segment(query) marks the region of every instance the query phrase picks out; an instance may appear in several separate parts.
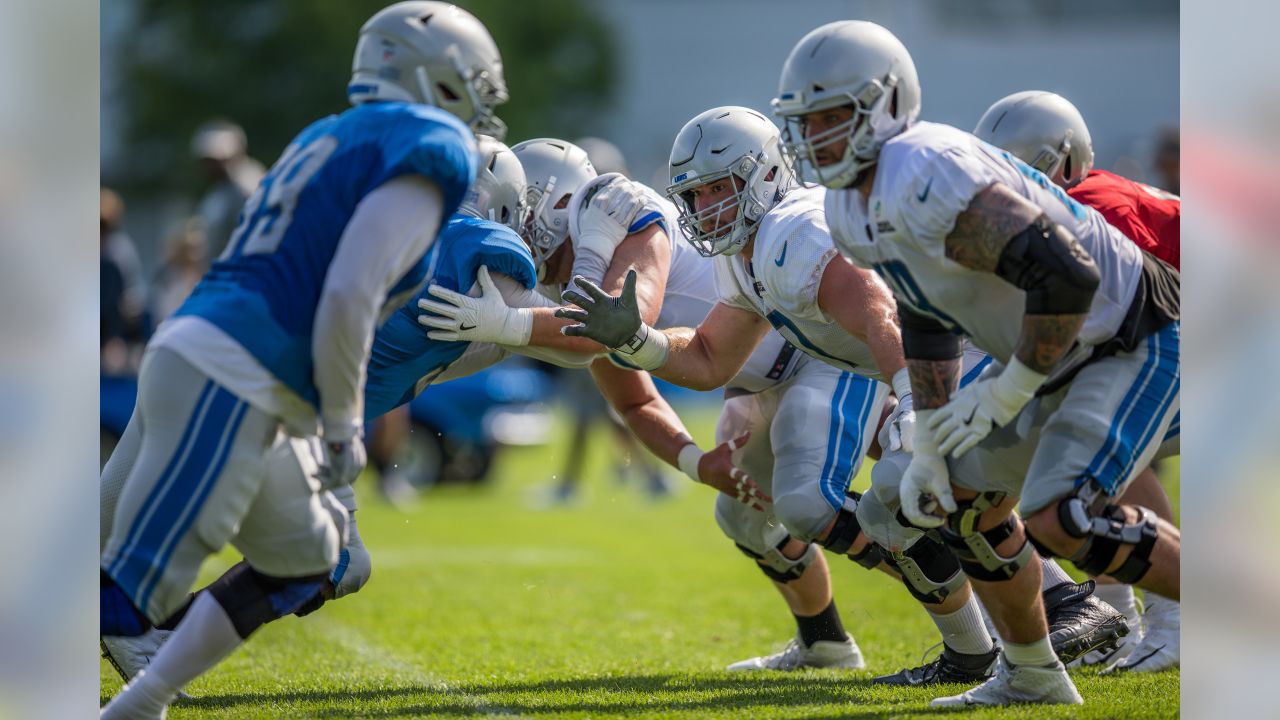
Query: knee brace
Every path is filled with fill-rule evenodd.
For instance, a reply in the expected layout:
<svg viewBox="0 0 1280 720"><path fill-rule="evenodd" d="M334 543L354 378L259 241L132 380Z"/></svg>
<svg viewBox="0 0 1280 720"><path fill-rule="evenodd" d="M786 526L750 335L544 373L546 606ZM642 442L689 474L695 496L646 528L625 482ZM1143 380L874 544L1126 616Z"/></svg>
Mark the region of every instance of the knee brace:
<svg viewBox="0 0 1280 720"><path fill-rule="evenodd" d="M976 530L982 512L1002 502L1006 495L998 492L981 493L973 500L957 502L958 509L949 516L947 523L940 531L942 539L953 551L966 575L977 580L992 582L1009 580L1023 567L1032 560L1035 550L1025 539L1017 550L1010 556L1002 556L994 549L1014 533L1018 522L1012 514L1001 524L986 531Z"/></svg>
<svg viewBox="0 0 1280 720"><path fill-rule="evenodd" d="M265 575L250 567L247 562L241 561L207 588L210 593L227 614L240 637L247 639L252 632L262 625L296 611L318 595L328 575L317 575L295 578L279 578Z"/></svg>
<svg viewBox="0 0 1280 720"><path fill-rule="evenodd" d="M948 546L931 534L925 534L903 552L885 553L887 561L898 570L907 589L920 602L930 604L940 604L963 586L966 580L958 559Z"/></svg>
<svg viewBox="0 0 1280 720"><path fill-rule="evenodd" d="M869 570L877 568L881 562L887 559L887 552L874 542L868 541L866 547L861 551L855 554L849 555L845 555L848 559Z"/></svg>
<svg viewBox="0 0 1280 720"><path fill-rule="evenodd" d="M1084 544L1068 559L1082 571L1094 576L1107 574L1123 583L1134 584L1141 580L1151 566L1150 556L1158 539L1158 519L1154 512L1142 506L1132 506L1140 513L1137 522L1129 522L1121 506L1104 502L1107 496L1097 492L1090 501L1088 492L1079 492L1060 501L1057 507L1059 521L1065 532L1075 538L1084 539ZM1122 546L1128 546L1132 548L1127 558L1116 571L1107 572ZM1053 558L1054 553L1032 538L1039 552Z"/></svg>
<svg viewBox="0 0 1280 720"><path fill-rule="evenodd" d="M786 544L791 537L783 537L779 545L769 550L764 555L759 554L740 544L735 543L736 547L747 556L753 558L764 574L774 581L785 584L800 578L812 562L819 551L816 545L810 543L800 558L794 560L785 556L780 548Z"/></svg>
<svg viewBox="0 0 1280 720"><path fill-rule="evenodd" d="M856 515L857 503L861 498L861 494L853 491L847 491L842 507L838 510L834 524L825 541L820 542L826 549L836 554L845 555L861 531L861 527ZM859 555L866 555L865 551Z"/></svg>

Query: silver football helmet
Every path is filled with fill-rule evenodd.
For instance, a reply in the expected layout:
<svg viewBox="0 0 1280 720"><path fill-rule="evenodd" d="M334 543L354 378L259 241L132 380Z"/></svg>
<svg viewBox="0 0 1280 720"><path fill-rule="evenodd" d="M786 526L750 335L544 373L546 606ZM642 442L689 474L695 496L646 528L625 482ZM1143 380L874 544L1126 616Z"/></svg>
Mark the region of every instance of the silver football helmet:
<svg viewBox="0 0 1280 720"><path fill-rule="evenodd" d="M828 187L839 188L854 185L861 173L876 163L881 145L910 126L920 114L921 91L914 63L904 45L890 32L878 24L862 21L832 22L808 33L793 49L784 64L777 97L772 104L775 114L785 120L784 147L793 156L799 173ZM806 138L804 115L836 107L851 107L854 112L850 120ZM842 157L821 167L816 158L820 150L844 142Z"/></svg>
<svg viewBox="0 0 1280 720"><path fill-rule="evenodd" d="M530 211L521 235L529 243L536 266L541 267L569 236L569 201L573 194L598 175L585 151L573 144L559 139L540 138L524 141L511 148L523 167L527 181L526 202Z"/></svg>
<svg viewBox="0 0 1280 720"><path fill-rule="evenodd" d="M759 222L792 185L793 177L780 146L780 132L772 121L756 111L744 107L724 106L703 112L688 122L677 135L670 156L671 185L667 189L667 195L680 211L679 222L690 242L703 256L734 255L741 250ZM735 192L726 199L697 212L692 192L695 188L726 179L734 183ZM703 225L736 208L732 222L705 230Z"/></svg>
<svg viewBox="0 0 1280 720"><path fill-rule="evenodd" d="M460 208L460 212L506 225L518 233L523 231L526 220L527 208L525 200L526 190L526 177L520 161L504 143L491 137L478 135L479 167L476 178Z"/></svg>
<svg viewBox="0 0 1280 720"><path fill-rule="evenodd" d="M973 133L979 138L1009 152L1048 177L1060 187L1069 188L1081 181L1092 170L1094 157L1090 133L1082 116L1072 103L1057 94L1043 91L1023 91L1008 96L994 103L980 119Z"/></svg>
<svg viewBox="0 0 1280 720"><path fill-rule="evenodd" d="M500 53L486 27L469 12L449 3L424 0L412 0L388 6L371 17L360 30L353 61L352 77L346 92L352 105L377 100L395 100L424 104L442 108L466 122L475 133L503 138L507 128L494 113L494 108L508 100Z"/></svg>

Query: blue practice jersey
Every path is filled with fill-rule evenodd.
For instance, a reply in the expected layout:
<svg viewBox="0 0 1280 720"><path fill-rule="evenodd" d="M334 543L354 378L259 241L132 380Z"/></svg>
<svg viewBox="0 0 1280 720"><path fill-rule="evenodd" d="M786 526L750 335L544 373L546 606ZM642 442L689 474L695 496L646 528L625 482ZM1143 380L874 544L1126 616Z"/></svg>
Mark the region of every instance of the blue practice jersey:
<svg viewBox="0 0 1280 720"><path fill-rule="evenodd" d="M436 299L423 290L406 304L398 308L376 333L366 376L365 401L366 421L373 419L410 400L463 354L470 342L432 340L426 334L431 330L417 322L419 298ZM424 260L428 281L464 294L475 284L478 268L484 264L493 272L508 275L531 290L536 284L536 270L527 246L512 229L497 222L456 214L448 223Z"/></svg>
<svg viewBox="0 0 1280 720"><path fill-rule="evenodd" d="M475 176L478 161L475 141L467 126L447 112L435 108L399 102L365 104L315 122L296 137L246 203L227 248L174 316L194 315L213 323L235 340L281 382L316 408L320 402L313 378L312 327L328 270L346 226L362 199L383 184L401 175L419 175L431 180L442 191L444 218L455 212ZM392 287L387 298L401 300L421 287L427 268L420 261Z"/></svg>

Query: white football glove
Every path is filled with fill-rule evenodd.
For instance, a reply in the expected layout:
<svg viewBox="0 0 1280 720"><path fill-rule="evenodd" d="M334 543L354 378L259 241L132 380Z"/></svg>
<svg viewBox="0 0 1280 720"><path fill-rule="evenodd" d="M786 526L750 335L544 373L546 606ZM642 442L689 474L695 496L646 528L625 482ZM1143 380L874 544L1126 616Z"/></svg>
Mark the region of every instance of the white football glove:
<svg viewBox="0 0 1280 720"><path fill-rule="evenodd" d="M907 368L902 368L892 377L892 385L899 404L886 420L881 429L878 439L882 450L889 451L913 452L916 418L913 406L913 398Z"/></svg>
<svg viewBox="0 0 1280 720"><path fill-rule="evenodd" d="M612 257L614 250L628 236L630 225L649 200L641 187L632 181L621 178L608 184L591 197L580 211L577 220L578 233L574 238L575 250L594 252L605 258Z"/></svg>
<svg viewBox="0 0 1280 720"><path fill-rule="evenodd" d="M348 485L356 479L367 463L366 451L361 438L358 425L350 422L322 422L320 445L322 454L316 476L324 490L330 490Z"/></svg>
<svg viewBox="0 0 1280 720"><path fill-rule="evenodd" d="M418 315L418 323L434 329L427 333L430 339L443 341L488 342L511 346L523 346L528 344L532 332L533 316L531 309L509 307L491 278L487 267L482 265L476 274L482 293L479 297L472 297L434 284L427 289L429 294L444 302L436 302L423 298L418 301L418 308L428 312Z"/></svg>
<svg viewBox="0 0 1280 720"><path fill-rule="evenodd" d="M1032 398L1048 376L1030 369L1014 357L999 375L984 377L957 391L946 404L935 412L930 419L928 429L938 443L939 452L959 458L985 438L995 426L1004 426L1011 422Z"/></svg>
<svg viewBox="0 0 1280 720"><path fill-rule="evenodd" d="M957 509L951 488L948 468L932 436L927 430L922 429L916 436L915 450L900 483L900 499L902 512L912 524L922 528L934 528L943 525L946 515ZM927 424L935 410L922 410L917 413L921 421Z"/></svg>

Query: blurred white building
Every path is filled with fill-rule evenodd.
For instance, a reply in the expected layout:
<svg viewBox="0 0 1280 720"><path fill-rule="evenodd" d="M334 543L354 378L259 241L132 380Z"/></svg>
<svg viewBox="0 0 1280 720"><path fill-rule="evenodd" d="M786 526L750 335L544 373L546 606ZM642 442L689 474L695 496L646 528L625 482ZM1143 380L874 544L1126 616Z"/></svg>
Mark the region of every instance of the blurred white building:
<svg viewBox="0 0 1280 720"><path fill-rule="evenodd" d="M684 122L707 108L728 104L746 105L768 113L785 56L805 32L839 19L866 19L882 24L898 35L914 56L923 89L922 118L971 129L990 103L1012 92L1037 88L1062 94L1078 106L1090 126L1099 167L1114 169L1135 178L1147 177L1156 130L1179 121L1179 29L1177 0L912 0L807 0L801 3L766 0L603 0L595 5L614 26L620 55L620 85L603 127L590 128L621 148L636 178L665 186L669 145Z"/></svg>

